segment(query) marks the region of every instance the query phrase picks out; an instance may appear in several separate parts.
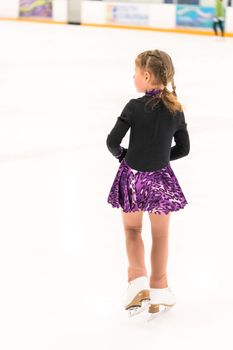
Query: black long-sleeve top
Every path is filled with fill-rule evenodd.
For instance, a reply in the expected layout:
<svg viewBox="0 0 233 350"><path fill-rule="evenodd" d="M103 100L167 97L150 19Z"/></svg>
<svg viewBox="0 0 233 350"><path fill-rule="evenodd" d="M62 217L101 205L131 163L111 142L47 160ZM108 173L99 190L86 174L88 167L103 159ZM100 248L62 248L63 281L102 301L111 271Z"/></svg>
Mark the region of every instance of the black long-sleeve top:
<svg viewBox="0 0 233 350"><path fill-rule="evenodd" d="M106 142L108 148L112 155L116 157L122 152L121 142L130 127L130 135L128 148L124 159L130 167L139 171L153 171L161 169L166 166L169 162L186 156L190 150L190 141L184 114L185 113L177 111L174 115L169 111L161 100L154 110L145 106L150 96L146 95L136 99L132 99L127 103L108 136ZM175 141L175 146L171 147L173 136Z"/></svg>

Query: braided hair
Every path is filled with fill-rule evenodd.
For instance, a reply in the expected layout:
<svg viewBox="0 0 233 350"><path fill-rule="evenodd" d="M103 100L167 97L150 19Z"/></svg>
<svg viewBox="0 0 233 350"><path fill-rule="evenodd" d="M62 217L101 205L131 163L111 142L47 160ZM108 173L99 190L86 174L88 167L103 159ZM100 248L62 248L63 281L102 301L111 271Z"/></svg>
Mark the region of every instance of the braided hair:
<svg viewBox="0 0 233 350"><path fill-rule="evenodd" d="M160 92L160 93L153 96L151 98L148 102L153 108L162 100L164 104L169 110L171 113L175 113L177 111L182 111L182 107L181 103L177 99L176 88L175 84L174 79L175 70L170 56L165 52L157 49L155 50L151 50L145 51L139 54L135 61L136 65L141 69L148 71L152 77L151 84L157 84L165 86ZM167 89L167 86L170 82L172 86L172 92Z"/></svg>

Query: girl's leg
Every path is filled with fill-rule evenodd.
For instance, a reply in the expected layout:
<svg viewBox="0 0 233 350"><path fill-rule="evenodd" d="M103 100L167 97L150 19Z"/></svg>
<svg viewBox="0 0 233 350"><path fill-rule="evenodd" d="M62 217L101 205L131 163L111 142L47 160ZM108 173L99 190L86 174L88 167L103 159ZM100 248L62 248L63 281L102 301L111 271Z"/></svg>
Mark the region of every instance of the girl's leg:
<svg viewBox="0 0 233 350"><path fill-rule="evenodd" d="M213 22L213 27L216 37L218 35L217 28L217 22L215 19Z"/></svg>
<svg viewBox="0 0 233 350"><path fill-rule="evenodd" d="M147 276L147 273L145 265L144 256L144 245L141 233L142 233L142 227L143 211L140 211L125 213L121 207L123 223L125 234L126 249L127 253L129 266L128 267L128 282L138 277Z"/></svg>
<svg viewBox="0 0 233 350"><path fill-rule="evenodd" d="M152 243L151 256L151 264L150 287L153 288L164 288L168 287L167 276L168 245L169 227L170 217L170 213L166 214L168 215L162 214L161 215L157 214L148 212L151 224Z"/></svg>
<svg viewBox="0 0 233 350"><path fill-rule="evenodd" d="M219 23L219 27L221 31L221 35L224 36L224 24L222 20L219 20L218 25Z"/></svg>

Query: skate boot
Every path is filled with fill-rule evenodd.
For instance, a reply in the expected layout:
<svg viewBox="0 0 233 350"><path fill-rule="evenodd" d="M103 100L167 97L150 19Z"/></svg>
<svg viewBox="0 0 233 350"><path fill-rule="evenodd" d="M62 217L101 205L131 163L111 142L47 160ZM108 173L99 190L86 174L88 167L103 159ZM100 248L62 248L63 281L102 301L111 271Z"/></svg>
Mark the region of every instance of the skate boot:
<svg viewBox="0 0 233 350"><path fill-rule="evenodd" d="M166 311L170 310L171 307L175 305L176 301L175 296L172 291L170 287L165 287L167 288L150 288L150 303L148 311L149 313L149 317L148 321L152 320L154 318L162 312L166 312Z"/></svg>
<svg viewBox="0 0 233 350"><path fill-rule="evenodd" d="M124 304L125 310L128 310L129 314L128 312L129 317L131 317L143 311L148 307L150 299L149 296L149 284L147 276L141 276L129 282L129 284L124 297Z"/></svg>

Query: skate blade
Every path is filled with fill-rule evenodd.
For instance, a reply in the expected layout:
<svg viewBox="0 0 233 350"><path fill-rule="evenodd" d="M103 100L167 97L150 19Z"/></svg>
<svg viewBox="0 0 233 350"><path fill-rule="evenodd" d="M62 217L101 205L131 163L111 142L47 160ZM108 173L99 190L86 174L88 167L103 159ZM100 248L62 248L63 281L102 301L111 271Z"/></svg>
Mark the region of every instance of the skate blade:
<svg viewBox="0 0 233 350"><path fill-rule="evenodd" d="M150 305L148 311L149 317L147 319L148 322L160 316L170 310L175 304L170 305L164 304L160 304L158 305Z"/></svg>
<svg viewBox="0 0 233 350"><path fill-rule="evenodd" d="M148 309L150 302L149 298L148 300L145 300L141 301L141 306L133 306L128 309L128 316L131 317L132 317L139 314L147 309Z"/></svg>
<svg viewBox="0 0 233 350"><path fill-rule="evenodd" d="M150 301L149 292L149 290L145 289L146 290L141 290L134 298L125 308L129 313L129 317L136 315L141 312L145 310L148 306Z"/></svg>

